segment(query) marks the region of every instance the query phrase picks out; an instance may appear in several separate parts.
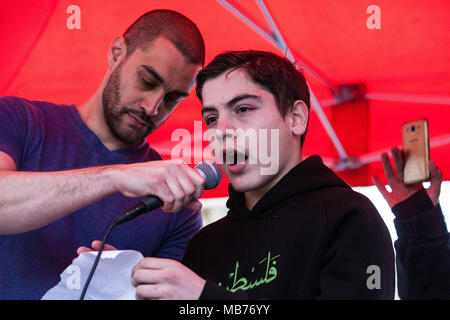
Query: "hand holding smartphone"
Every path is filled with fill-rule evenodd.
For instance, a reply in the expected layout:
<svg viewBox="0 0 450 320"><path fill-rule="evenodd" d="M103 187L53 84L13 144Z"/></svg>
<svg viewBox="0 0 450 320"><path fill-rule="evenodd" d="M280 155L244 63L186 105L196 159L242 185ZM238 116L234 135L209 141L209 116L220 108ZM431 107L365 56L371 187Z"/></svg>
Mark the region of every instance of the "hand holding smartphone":
<svg viewBox="0 0 450 320"><path fill-rule="evenodd" d="M403 149L395 147L391 149L392 157L394 161L394 169L392 166L387 152L381 153L381 158L386 178L391 190L388 190L383 182L376 176L372 176L372 181L389 205L392 208L399 203L406 200L423 187L422 182L430 179L430 185L426 190L427 194L434 205L437 205L439 197L443 175L436 165L434 161L430 160L428 132L428 123L426 119L421 119L404 123L402 127Z"/></svg>

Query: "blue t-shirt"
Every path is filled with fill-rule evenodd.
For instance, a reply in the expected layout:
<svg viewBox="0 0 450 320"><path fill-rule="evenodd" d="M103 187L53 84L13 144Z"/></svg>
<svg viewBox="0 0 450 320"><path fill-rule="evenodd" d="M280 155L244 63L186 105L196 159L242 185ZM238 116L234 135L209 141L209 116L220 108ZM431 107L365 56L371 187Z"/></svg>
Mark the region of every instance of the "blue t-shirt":
<svg viewBox="0 0 450 320"><path fill-rule="evenodd" d="M92 131L86 126L74 105L57 105L46 102L30 101L15 97L0 97L0 151L7 153L16 163L17 170L41 172L65 170L104 165L142 162L161 159L158 153L145 141L136 147L113 151L109 151ZM0 299L39 299L60 280L59 276L75 257L77 248L81 246L89 246L93 240L101 240L108 226L117 215L136 204L139 200L125 197L118 192L40 229L20 234L0 236ZM107 242L119 249L132 249L140 251L144 256L153 256L181 260L188 242L202 226L201 213L183 209L176 213L165 213L160 208L114 228Z"/></svg>

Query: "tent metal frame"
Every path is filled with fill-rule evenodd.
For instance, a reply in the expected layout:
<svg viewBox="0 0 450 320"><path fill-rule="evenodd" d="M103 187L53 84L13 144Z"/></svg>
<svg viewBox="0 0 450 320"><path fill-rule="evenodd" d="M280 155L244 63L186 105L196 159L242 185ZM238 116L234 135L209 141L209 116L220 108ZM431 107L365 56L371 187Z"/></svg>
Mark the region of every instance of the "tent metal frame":
<svg viewBox="0 0 450 320"><path fill-rule="evenodd" d="M332 106L342 102L339 88L335 85L324 75L299 54L292 51L288 45L264 0L255 0L256 4L261 11L271 29L269 30L261 24L235 2L232 0L216 0L222 5L263 38L269 42L282 52L291 61L299 66L317 80L331 90L335 98L331 101L326 102L326 106ZM311 106L316 113L323 127L339 155L339 160L328 163L334 170L339 171L347 169L356 169L364 165L379 161L381 155L384 151L389 153L389 149L380 150L375 152L368 153L357 157L350 157L344 148L332 125L323 110L322 106L308 84L311 95ZM432 104L439 104L450 105L450 97L438 97L390 94L386 94L366 93L364 98L368 100L391 101ZM430 147L435 147L450 144L450 134L441 136L430 139Z"/></svg>

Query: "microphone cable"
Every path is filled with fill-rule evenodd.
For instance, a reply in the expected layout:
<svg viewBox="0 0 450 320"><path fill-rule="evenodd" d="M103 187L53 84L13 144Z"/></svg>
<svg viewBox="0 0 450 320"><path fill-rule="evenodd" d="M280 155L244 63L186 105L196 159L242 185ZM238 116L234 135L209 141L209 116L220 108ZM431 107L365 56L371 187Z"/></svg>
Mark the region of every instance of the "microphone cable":
<svg viewBox="0 0 450 320"><path fill-rule="evenodd" d="M96 269L101 256L103 250L109 236L112 230L117 224L117 219L114 219L114 220L108 228L104 235L103 239L102 240L101 245L97 253L97 255L93 265L92 266L89 274L85 284L84 285L82 292L80 296L79 300L84 300L85 295L90 282Z"/></svg>

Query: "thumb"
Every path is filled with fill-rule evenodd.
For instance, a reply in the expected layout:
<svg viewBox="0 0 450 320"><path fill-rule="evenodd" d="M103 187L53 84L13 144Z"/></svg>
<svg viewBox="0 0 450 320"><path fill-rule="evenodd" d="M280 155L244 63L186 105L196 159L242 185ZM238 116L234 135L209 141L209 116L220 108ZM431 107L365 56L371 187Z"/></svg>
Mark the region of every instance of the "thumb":
<svg viewBox="0 0 450 320"><path fill-rule="evenodd" d="M102 242L98 240L96 240L92 242L91 246L95 251L99 251L100 247ZM118 250L114 247L114 246L107 244L105 244L104 249L106 251Z"/></svg>
<svg viewBox="0 0 450 320"><path fill-rule="evenodd" d="M436 207L438 200L440 192L443 176L442 172L438 169L434 160L431 160L429 163L430 174L431 176L430 182L430 186L427 190L428 195Z"/></svg>

